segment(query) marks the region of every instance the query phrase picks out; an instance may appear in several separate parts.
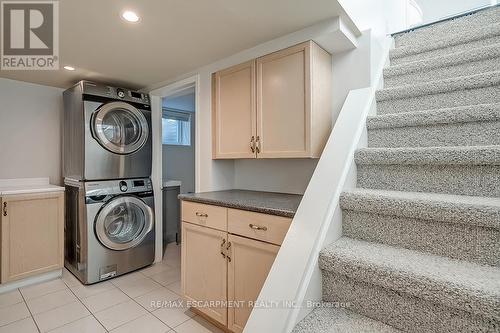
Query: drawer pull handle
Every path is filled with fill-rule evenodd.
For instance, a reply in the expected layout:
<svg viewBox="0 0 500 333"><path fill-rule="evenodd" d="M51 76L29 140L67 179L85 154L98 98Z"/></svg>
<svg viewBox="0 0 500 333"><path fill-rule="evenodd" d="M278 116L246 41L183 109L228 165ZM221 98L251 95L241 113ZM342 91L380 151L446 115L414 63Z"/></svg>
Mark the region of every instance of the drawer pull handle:
<svg viewBox="0 0 500 333"><path fill-rule="evenodd" d="M252 229L256 230L260 230L267 231L267 227L265 226L260 226L253 224L249 224L249 227Z"/></svg>
<svg viewBox="0 0 500 333"><path fill-rule="evenodd" d="M198 217L202 217L207 218L208 216L208 214L204 213L202 213L196 212L196 216Z"/></svg>
<svg viewBox="0 0 500 333"><path fill-rule="evenodd" d="M3 216L7 216L7 202L4 202L3 205Z"/></svg>
<svg viewBox="0 0 500 333"><path fill-rule="evenodd" d="M232 251L231 248L231 242L229 242L227 243L226 252L226 256L228 261L231 262Z"/></svg>

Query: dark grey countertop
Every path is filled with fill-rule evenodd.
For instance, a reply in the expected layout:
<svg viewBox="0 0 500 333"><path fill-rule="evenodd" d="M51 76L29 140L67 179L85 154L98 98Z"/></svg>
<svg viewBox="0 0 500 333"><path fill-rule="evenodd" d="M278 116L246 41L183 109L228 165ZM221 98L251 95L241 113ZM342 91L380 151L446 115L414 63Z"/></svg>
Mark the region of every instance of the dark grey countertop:
<svg viewBox="0 0 500 333"><path fill-rule="evenodd" d="M293 217L295 214L302 198L302 195L281 193L244 190L226 190L220 191L182 194L177 197L182 200L233 208L286 217Z"/></svg>

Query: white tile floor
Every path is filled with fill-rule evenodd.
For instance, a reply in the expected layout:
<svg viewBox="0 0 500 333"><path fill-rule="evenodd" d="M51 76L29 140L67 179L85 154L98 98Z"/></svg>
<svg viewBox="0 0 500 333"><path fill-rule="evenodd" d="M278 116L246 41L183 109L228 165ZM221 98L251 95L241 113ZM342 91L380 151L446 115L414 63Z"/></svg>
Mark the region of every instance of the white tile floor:
<svg viewBox="0 0 500 333"><path fill-rule="evenodd" d="M129 274L104 282L89 286L84 286L68 271L64 269L62 278L0 294L0 333L12 332L17 333L47 332L56 333L96 333L103 332L122 333L129 332L154 333L158 332L199 333L223 332L186 308L155 306L155 302L175 301L180 299L180 247L172 243L167 246L163 262Z"/></svg>

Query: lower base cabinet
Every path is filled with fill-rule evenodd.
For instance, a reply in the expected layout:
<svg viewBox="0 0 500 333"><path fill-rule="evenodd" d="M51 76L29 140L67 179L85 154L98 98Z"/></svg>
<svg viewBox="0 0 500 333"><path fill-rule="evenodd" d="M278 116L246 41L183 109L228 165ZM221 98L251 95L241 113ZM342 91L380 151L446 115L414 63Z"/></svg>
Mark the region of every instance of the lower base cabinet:
<svg viewBox="0 0 500 333"><path fill-rule="evenodd" d="M182 268L181 279L183 287L183 293L186 300L193 302L200 302L200 306L196 308L222 325L227 325L227 313L225 303L227 296L227 263L225 258L221 254L221 244L225 243L228 235L224 232L187 223L183 223L181 232L182 240L181 266ZM220 306L210 306L209 302L220 302Z"/></svg>
<svg viewBox="0 0 500 333"><path fill-rule="evenodd" d="M1 283L9 282L62 268L63 264L64 210L64 192L50 192L45 193L10 195L2 196L0 201L2 206L1 217Z"/></svg>
<svg viewBox="0 0 500 333"><path fill-rule="evenodd" d="M228 331L237 333L243 331L252 310L252 304L256 301L273 263L292 219L275 216L189 202L182 202L182 223L181 284L183 295L188 304ZM269 240L276 240L276 244L270 243Z"/></svg>
<svg viewBox="0 0 500 333"><path fill-rule="evenodd" d="M255 240L245 238L229 234L228 239L231 246L231 260L228 264L228 300L235 305L228 308L228 328L234 332L242 332L253 308L249 304L257 299L257 298L279 250L279 246Z"/></svg>

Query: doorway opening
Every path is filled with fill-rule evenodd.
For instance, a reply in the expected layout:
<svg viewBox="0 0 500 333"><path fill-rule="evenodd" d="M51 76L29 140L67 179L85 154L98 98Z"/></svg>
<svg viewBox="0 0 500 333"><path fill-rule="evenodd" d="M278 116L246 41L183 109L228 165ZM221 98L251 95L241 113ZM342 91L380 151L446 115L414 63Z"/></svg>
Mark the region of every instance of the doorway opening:
<svg viewBox="0 0 500 333"><path fill-rule="evenodd" d="M173 248L177 248L181 240L180 228L181 224L180 217L180 202L178 198L178 194L195 192L195 188L196 128L196 106L195 85L191 84L170 93L161 99L161 115L162 171L162 230L163 256L168 256Z"/></svg>

